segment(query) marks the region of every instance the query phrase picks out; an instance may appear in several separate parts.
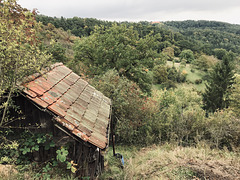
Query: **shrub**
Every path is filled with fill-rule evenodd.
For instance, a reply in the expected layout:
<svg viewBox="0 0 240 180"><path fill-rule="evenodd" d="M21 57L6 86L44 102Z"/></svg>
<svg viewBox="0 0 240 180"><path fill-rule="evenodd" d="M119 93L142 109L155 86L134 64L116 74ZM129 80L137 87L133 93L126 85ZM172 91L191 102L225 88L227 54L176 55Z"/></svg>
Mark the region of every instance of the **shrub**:
<svg viewBox="0 0 240 180"><path fill-rule="evenodd" d="M169 67L167 68L168 74L168 79L176 82L178 77L178 72L175 66L171 67Z"/></svg>
<svg viewBox="0 0 240 180"><path fill-rule="evenodd" d="M211 114L208 120L207 131L210 135L207 137L214 146L214 147L219 148L223 148L225 145L229 150L233 150L235 147L239 146L240 136L240 119L236 117L232 110L230 109L223 109L225 110L217 111L213 114Z"/></svg>
<svg viewBox="0 0 240 180"><path fill-rule="evenodd" d="M190 63L195 59L194 56L193 52L191 50L187 49L188 50L183 50L180 54L179 56L181 61L186 60L187 63Z"/></svg>
<svg viewBox="0 0 240 180"><path fill-rule="evenodd" d="M179 73L177 81L180 83L185 82L186 82L187 73L186 70L183 70L181 73L179 70L178 74Z"/></svg>
<svg viewBox="0 0 240 180"><path fill-rule="evenodd" d="M196 79L195 82L195 84L201 84L202 83L202 79Z"/></svg>
<svg viewBox="0 0 240 180"><path fill-rule="evenodd" d="M119 76L116 70L110 70L103 75L95 77L92 82L95 87L102 92L108 97L112 99L112 107L113 109L112 114L116 136L116 140L123 143L132 143L136 144L141 143L145 144L149 140L146 136L150 130L148 126L148 122L145 121L146 117L148 113L144 106L144 105L149 98L145 97L139 87L133 82L124 77ZM146 134L141 140L142 134Z"/></svg>
<svg viewBox="0 0 240 180"><path fill-rule="evenodd" d="M239 102L240 96L240 75L236 75L236 83L232 86L234 87L233 90L232 94L230 96L231 99L230 106L233 110L235 112L236 116L240 117L240 100Z"/></svg>
<svg viewBox="0 0 240 180"><path fill-rule="evenodd" d="M160 65L158 65L154 67L153 70L153 74L154 82L158 84L160 84L166 82L168 78L168 74L166 66Z"/></svg>
<svg viewBox="0 0 240 180"><path fill-rule="evenodd" d="M194 60L192 64L193 64L193 68L194 66L195 68L203 71L207 71L212 68L214 67L214 66L218 61L219 60L212 56L202 55L201 55L198 59Z"/></svg>
<svg viewBox="0 0 240 180"><path fill-rule="evenodd" d="M163 83L162 84L163 88L169 89L173 88L171 89L175 89L177 87L175 82L171 80L169 80Z"/></svg>
<svg viewBox="0 0 240 180"><path fill-rule="evenodd" d="M196 92L183 88L178 88L178 89L170 91L163 90L159 100L160 106L158 117L158 122L155 127L159 128L159 136L162 141L168 141L172 140L177 141L181 144L187 144L191 143L196 142L202 138L205 130L205 111L201 109L200 104L201 106L201 97Z"/></svg>

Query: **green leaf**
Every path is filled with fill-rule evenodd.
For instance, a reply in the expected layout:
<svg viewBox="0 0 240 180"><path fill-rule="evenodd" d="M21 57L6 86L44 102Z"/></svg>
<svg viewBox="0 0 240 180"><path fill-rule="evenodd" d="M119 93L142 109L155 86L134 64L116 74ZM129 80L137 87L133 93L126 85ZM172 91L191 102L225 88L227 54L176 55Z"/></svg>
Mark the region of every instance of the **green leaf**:
<svg viewBox="0 0 240 180"><path fill-rule="evenodd" d="M55 167L59 164L58 163L55 159L52 163L52 166Z"/></svg>
<svg viewBox="0 0 240 180"><path fill-rule="evenodd" d="M52 140L49 145L51 146L49 147L55 147L55 144Z"/></svg>
<svg viewBox="0 0 240 180"><path fill-rule="evenodd" d="M42 141L42 138L37 138L37 142L39 145Z"/></svg>
<svg viewBox="0 0 240 180"><path fill-rule="evenodd" d="M66 162L67 164L67 169L71 169L72 165L70 162Z"/></svg>
<svg viewBox="0 0 240 180"><path fill-rule="evenodd" d="M29 151L30 153L30 148L29 148L25 146L23 147L25 148L21 148L20 151L22 151L23 156L24 155L28 153Z"/></svg>
<svg viewBox="0 0 240 180"><path fill-rule="evenodd" d="M68 152L65 148L61 148L61 150L57 150L56 153L57 153L57 157L56 157L58 161L63 162L65 162L68 154Z"/></svg>
<svg viewBox="0 0 240 180"><path fill-rule="evenodd" d="M72 166L71 167L71 171L72 173L76 173L77 169L76 167Z"/></svg>
<svg viewBox="0 0 240 180"><path fill-rule="evenodd" d="M32 147L32 151L39 151L39 147L40 146L36 145Z"/></svg>

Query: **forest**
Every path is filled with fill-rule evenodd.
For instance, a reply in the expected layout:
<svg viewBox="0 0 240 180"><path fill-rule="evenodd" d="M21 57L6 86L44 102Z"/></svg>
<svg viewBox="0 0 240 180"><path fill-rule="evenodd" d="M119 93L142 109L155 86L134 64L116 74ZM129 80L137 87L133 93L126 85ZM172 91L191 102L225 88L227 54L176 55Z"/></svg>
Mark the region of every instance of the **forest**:
<svg viewBox="0 0 240 180"><path fill-rule="evenodd" d="M105 95L112 100L112 132L115 137L116 150L123 155L125 161L124 166L120 160L112 156L112 143L105 157L105 170L99 179L234 179L240 176L240 100L240 25L231 24L213 21L173 21L154 23L145 21L135 22L116 22L104 21L92 18L63 18L51 17L37 14L22 7L14 0L0 1L0 147L0 179L77 179L74 175L76 165L68 159L68 147L61 148L61 152L52 144L51 148L55 151L56 157L40 163L33 161L30 157L39 150L40 142L50 140L51 135L44 136L44 140L38 134L30 133L32 129L11 128L10 123L14 121L20 121L24 119L14 100L20 93L18 85L25 77L38 72L56 62L61 62ZM11 169L11 173L2 173L7 171L4 167ZM16 132L20 134L16 138ZM63 161L58 159L64 157Z"/></svg>

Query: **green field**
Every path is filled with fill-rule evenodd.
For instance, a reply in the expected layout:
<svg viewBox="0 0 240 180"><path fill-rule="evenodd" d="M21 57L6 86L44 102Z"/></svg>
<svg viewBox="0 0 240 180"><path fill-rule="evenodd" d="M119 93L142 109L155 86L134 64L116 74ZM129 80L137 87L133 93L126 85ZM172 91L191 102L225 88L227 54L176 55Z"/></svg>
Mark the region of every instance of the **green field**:
<svg viewBox="0 0 240 180"><path fill-rule="evenodd" d="M179 84L178 86L186 86L190 88L195 88L199 91L200 91L204 90L205 86L205 81L201 81L203 82L201 84L197 84L194 82L198 79L202 79L204 75L204 72L194 69L192 72L191 69L192 69L190 64L186 64L186 66L184 67L179 64L181 63L174 63L174 65L172 61L167 61L167 65L171 67L172 66L174 66L182 72L182 71L186 71L187 75L187 79L186 83ZM157 86L158 88L158 85Z"/></svg>

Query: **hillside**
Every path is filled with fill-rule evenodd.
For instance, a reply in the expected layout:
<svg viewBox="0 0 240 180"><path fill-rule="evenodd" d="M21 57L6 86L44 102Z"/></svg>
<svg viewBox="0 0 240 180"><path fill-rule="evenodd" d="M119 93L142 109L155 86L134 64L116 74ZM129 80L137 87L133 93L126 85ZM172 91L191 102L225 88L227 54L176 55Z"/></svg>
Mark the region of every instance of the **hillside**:
<svg viewBox="0 0 240 180"><path fill-rule="evenodd" d="M68 18L60 18L37 15L35 11L31 12L17 5L16 0L0 2L0 18L0 46L2 50L0 56L0 179L88 179L99 174L105 165L106 172L99 179L234 179L239 176L240 120L240 66L240 40L239 26L220 22L208 21L193 21L154 23L144 21L138 22L117 22L103 21L92 18L82 18L78 17ZM52 103L58 103L56 107L57 111L51 110L50 114L44 114L47 110L26 104L19 100L20 104L24 106L24 111L17 104L18 95L24 95L36 105L39 101L44 106L53 108ZM123 169L120 160L112 156L111 149L115 141L115 151L123 155L125 162ZM93 168L96 172L89 174L88 168L97 163L99 157L102 165ZM78 144L86 145L94 155L90 157L84 153L88 151L84 148L78 148ZM30 79L23 93L19 83ZM61 63L56 66L48 67L56 62L63 62L68 68L60 69ZM46 128L48 123L53 127L60 127L61 133L57 133L56 129L50 130ZM111 119L111 132L105 121ZM82 92L86 93L81 100L77 96ZM85 110L89 107L95 109L87 114ZM97 143L87 143L91 142L102 142L102 146L97 147ZM71 154L79 154L79 158L72 158ZM34 123L36 119L34 115L39 116L40 120ZM110 146L109 151L100 147ZM81 78L86 78L88 82L83 82ZM87 88L88 83L95 88ZM96 98L106 96L105 100ZM74 108L75 102L80 109ZM110 104L105 108L106 100ZM37 113L41 109L42 117ZM79 86L75 86L75 82L79 82ZM85 173L83 177L82 169Z"/></svg>
<svg viewBox="0 0 240 180"><path fill-rule="evenodd" d="M164 22L164 24L172 28L175 28L175 30L186 30L195 28L198 29L211 29L220 31L225 32L236 34L240 35L240 25L227 23L223 22L213 21L209 21L201 20L197 21L191 20L187 20L185 21L170 21Z"/></svg>
<svg viewBox="0 0 240 180"><path fill-rule="evenodd" d="M108 153L106 165L106 170L100 178L101 180L108 179L130 179L128 180L137 179L181 179L183 180L188 179L192 179L199 180L197 179L224 180L238 180L240 176L239 172L240 168L239 154L235 153L230 153L226 150L221 151L217 150L213 150L203 144L196 147L178 147L180 146L165 144L167 145L157 146L155 145L144 148L131 148L123 146L118 147L118 152L122 154L124 158L125 162L124 168L122 170L120 160L115 159L110 155L112 154L111 149Z"/></svg>
<svg viewBox="0 0 240 180"><path fill-rule="evenodd" d="M172 21L164 22L164 24L174 31L179 32L186 38L195 40L199 41L204 44L209 45L209 49L222 48L239 54L240 52L240 25L236 25L222 22L210 21L194 21L188 20L190 21Z"/></svg>
<svg viewBox="0 0 240 180"><path fill-rule="evenodd" d="M62 18L51 17L40 15L36 17L37 21L41 21L45 26L49 23L53 24L55 27L64 29L65 31L69 30L73 34L79 37L89 36L93 31L95 26L102 26L109 27L113 24L124 24L128 26L128 27L133 26L139 33L140 37L144 37L144 36L152 31L154 35L155 34L160 33L162 37L161 41L162 45L159 46L160 50L169 45L169 44L173 44L181 50L186 49L190 49L198 54L202 52L212 56L214 54L213 49L218 48L222 48L235 53L240 54L240 25L236 25L222 22L210 21L194 21L190 20L186 21L169 21L161 23L153 23L145 21L141 21L137 23L127 22L115 22L98 20L93 18L79 18L81 17L68 18L60 17Z"/></svg>

